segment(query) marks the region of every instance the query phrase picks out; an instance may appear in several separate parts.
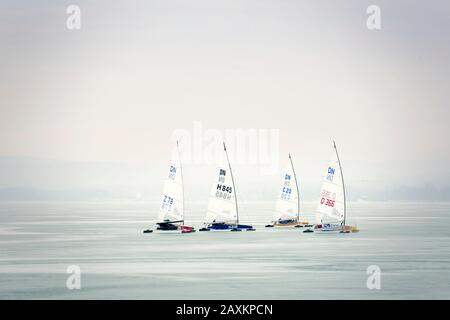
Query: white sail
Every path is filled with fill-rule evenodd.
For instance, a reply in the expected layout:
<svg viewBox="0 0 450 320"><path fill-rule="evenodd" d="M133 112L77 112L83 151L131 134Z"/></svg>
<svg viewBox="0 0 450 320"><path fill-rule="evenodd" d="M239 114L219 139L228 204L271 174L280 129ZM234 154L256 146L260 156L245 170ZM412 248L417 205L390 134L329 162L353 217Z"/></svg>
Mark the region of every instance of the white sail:
<svg viewBox="0 0 450 320"><path fill-rule="evenodd" d="M345 207L344 188L341 169L339 163L339 162L335 145L332 154L331 159L328 164L323 181L316 213L316 219L318 224L323 223L340 223L344 221L345 215Z"/></svg>
<svg viewBox="0 0 450 320"><path fill-rule="evenodd" d="M210 194L207 214L206 219L206 223L217 222L235 223L237 221L236 200L235 191L233 187L233 183L230 169L226 157L225 151L224 150L219 167L217 169L215 178L213 182Z"/></svg>
<svg viewBox="0 0 450 320"><path fill-rule="evenodd" d="M158 218L158 222L181 221L184 219L183 189L183 182L181 162L178 145L172 153L172 156L164 186L159 214Z"/></svg>
<svg viewBox="0 0 450 320"><path fill-rule="evenodd" d="M298 220L298 205L299 197L296 184L295 177L291 163L289 163L286 168L283 172L281 186L276 204L275 212L274 217L274 221L290 219Z"/></svg>

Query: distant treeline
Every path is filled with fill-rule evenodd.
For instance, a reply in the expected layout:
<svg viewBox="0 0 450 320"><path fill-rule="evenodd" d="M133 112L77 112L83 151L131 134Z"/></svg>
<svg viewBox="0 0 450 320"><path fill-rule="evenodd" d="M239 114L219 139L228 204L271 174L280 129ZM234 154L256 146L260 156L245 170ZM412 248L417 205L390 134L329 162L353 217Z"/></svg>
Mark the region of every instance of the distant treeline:
<svg viewBox="0 0 450 320"><path fill-rule="evenodd" d="M113 190L101 189L67 189L57 190L33 188L17 188L0 188L0 201L90 201L99 200L103 201L112 200L148 200L157 201L160 197L159 192L150 192L147 190L139 190L135 189L131 190L117 189ZM351 201L363 200L368 201L450 201L450 186L442 188L438 188L432 185L425 185L420 187L399 186L397 187L387 187L381 190L363 190L360 188L348 191L348 199ZM266 192L269 190L258 190L261 192L247 193L241 194L241 200L257 201L258 200L267 201L273 192ZM303 193L303 201L315 201L315 192ZM197 194L193 197L189 197L190 200L203 200Z"/></svg>

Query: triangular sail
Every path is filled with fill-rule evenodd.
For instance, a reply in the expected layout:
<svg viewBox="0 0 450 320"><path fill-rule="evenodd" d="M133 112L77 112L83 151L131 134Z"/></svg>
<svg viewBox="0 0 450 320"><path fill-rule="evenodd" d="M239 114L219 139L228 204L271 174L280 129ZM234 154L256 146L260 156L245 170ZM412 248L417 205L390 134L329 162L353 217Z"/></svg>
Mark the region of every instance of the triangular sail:
<svg viewBox="0 0 450 320"><path fill-rule="evenodd" d="M232 176L225 149L224 149L220 160L220 164L217 169L215 178L213 182L210 194L207 214L206 217L206 222L209 223L216 222L233 223L237 223L237 211L235 190L233 184Z"/></svg>
<svg viewBox="0 0 450 320"><path fill-rule="evenodd" d="M316 213L316 223L342 223L345 218L345 201L343 179L337 152L335 145L334 146L331 157L327 167L323 181Z"/></svg>
<svg viewBox="0 0 450 320"><path fill-rule="evenodd" d="M177 142L177 146L172 153L172 156L164 185L159 214L158 217L158 222L168 222L183 221L184 219L183 187L183 182L181 162L180 155Z"/></svg>
<svg viewBox="0 0 450 320"><path fill-rule="evenodd" d="M275 212L274 217L274 221L285 220L293 220L297 221L299 214L299 202L298 187L294 170L290 160L288 164L283 172L282 177L281 186L276 204Z"/></svg>

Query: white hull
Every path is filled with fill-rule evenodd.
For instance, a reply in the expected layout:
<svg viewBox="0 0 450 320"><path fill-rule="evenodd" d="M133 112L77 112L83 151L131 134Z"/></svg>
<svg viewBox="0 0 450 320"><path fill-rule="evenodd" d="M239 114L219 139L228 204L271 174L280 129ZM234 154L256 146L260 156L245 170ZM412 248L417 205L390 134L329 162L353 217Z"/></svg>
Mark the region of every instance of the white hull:
<svg viewBox="0 0 450 320"><path fill-rule="evenodd" d="M320 228L319 225L315 225L313 230L317 233L341 233L341 232L345 233L349 233L358 232L359 231L356 226L348 225L324 225Z"/></svg>
<svg viewBox="0 0 450 320"><path fill-rule="evenodd" d="M153 232L153 233L160 234L174 234L181 233L181 230L180 229L176 230L156 230L156 228Z"/></svg>

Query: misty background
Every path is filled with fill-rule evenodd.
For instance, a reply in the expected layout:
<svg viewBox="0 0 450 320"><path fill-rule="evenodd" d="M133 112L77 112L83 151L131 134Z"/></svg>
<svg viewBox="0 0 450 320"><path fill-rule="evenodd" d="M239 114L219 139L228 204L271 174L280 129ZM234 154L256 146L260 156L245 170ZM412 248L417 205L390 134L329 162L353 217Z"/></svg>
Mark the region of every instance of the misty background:
<svg viewBox="0 0 450 320"><path fill-rule="evenodd" d="M68 1L23 1L1 0L0 9L0 200L157 200L160 196L173 144L173 132L180 129L191 131L196 120L206 129L279 129L279 169L285 164L288 152L293 154L303 200L317 199L324 170L330 155L332 138L337 141L350 200L389 200L450 201L450 137L448 97L450 62L450 3L446 1L361 1L357 0L279 1L272 0L212 1L76 1L81 10L81 30L69 30L66 26ZM280 173L264 174L253 164L239 164L232 167L236 177L238 197L243 200L275 200L280 182ZM184 163L186 198L190 201L206 201L215 172L212 164ZM381 30L368 30L366 8L373 3L381 8Z"/></svg>

